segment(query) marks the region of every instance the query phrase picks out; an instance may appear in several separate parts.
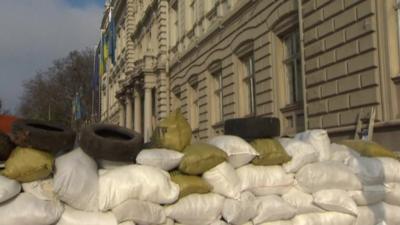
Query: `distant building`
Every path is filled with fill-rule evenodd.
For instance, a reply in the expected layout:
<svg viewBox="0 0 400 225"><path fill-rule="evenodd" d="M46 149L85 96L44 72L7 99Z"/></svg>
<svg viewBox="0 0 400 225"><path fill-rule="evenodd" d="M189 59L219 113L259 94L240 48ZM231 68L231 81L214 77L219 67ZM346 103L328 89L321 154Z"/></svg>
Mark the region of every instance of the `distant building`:
<svg viewBox="0 0 400 225"><path fill-rule="evenodd" d="M149 140L155 122L166 116L170 110L180 107L192 127L195 140L204 140L212 136L223 133L223 122L227 119L252 116L273 116L281 118L282 134L291 134L307 129L323 128L328 130L332 137L353 137L358 114L363 110L366 117L372 107L376 109L375 139L390 147L400 149L400 144L395 138L400 136L400 93L399 20L396 0L379 1L373 0L162 0L112 0L104 15L103 28L107 25L108 10L112 9L117 26L116 64L110 66L102 80L102 120L120 124L144 133L145 139Z"/></svg>

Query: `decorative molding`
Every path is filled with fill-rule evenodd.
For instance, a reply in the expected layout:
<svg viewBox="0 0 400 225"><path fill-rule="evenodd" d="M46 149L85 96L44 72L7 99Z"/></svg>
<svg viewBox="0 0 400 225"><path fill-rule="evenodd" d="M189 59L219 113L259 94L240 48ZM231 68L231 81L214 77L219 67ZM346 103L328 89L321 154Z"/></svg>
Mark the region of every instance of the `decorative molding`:
<svg viewBox="0 0 400 225"><path fill-rule="evenodd" d="M172 88L172 92L174 95L179 97L181 93L181 89L180 85L176 85Z"/></svg>
<svg viewBox="0 0 400 225"><path fill-rule="evenodd" d="M254 41L251 39L247 39L249 40L244 41L235 48L234 52L239 58L244 56L252 52L253 52L254 48Z"/></svg>
<svg viewBox="0 0 400 225"><path fill-rule="evenodd" d="M216 60L210 64L208 68L208 69L212 75L213 74L214 74L219 71L222 70L222 61L220 60Z"/></svg>
<svg viewBox="0 0 400 225"><path fill-rule="evenodd" d="M198 77L199 77L198 74L194 74L192 75L188 78L188 82L190 86L194 87L198 85L199 80Z"/></svg>

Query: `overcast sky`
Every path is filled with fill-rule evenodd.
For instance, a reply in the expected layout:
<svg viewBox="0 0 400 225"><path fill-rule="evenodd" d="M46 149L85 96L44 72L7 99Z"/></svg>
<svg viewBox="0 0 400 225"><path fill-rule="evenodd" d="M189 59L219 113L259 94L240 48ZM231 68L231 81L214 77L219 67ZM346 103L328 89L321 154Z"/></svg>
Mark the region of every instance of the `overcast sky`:
<svg viewBox="0 0 400 225"><path fill-rule="evenodd" d="M22 92L22 85L23 81L33 77L37 71L46 69L55 59L67 56L69 51L82 49L86 47L94 47L99 37L99 29L104 0L1 0L0 13L0 97L3 101L5 108L15 110L19 103L19 98Z"/></svg>

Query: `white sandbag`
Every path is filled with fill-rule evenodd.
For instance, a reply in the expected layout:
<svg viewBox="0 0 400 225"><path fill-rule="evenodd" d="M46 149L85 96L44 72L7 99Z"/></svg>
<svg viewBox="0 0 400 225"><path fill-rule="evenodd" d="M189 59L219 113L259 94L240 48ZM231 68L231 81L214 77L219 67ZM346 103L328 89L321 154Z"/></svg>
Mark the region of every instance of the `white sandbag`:
<svg viewBox="0 0 400 225"><path fill-rule="evenodd" d="M125 221L127 222L120 223L117 225L137 225L132 221ZM172 223L172 225L173 225L173 224Z"/></svg>
<svg viewBox="0 0 400 225"><path fill-rule="evenodd" d="M221 220L218 220L213 222L209 224L206 225L229 225L227 223ZM190 224L175 223L175 225L188 225Z"/></svg>
<svg viewBox="0 0 400 225"><path fill-rule="evenodd" d="M315 205L314 206L313 200L313 196L307 193L301 191L296 188L292 188L290 191L282 196L282 199L288 203L293 207L296 209L296 215L302 214L313 213L323 212L325 210L323 210Z"/></svg>
<svg viewBox="0 0 400 225"><path fill-rule="evenodd" d="M148 202L137 200L130 199L126 201L112 209L112 211L116 218L118 222L129 221L133 221L139 224L163 224L166 220L166 216L164 212L164 208L160 205Z"/></svg>
<svg viewBox="0 0 400 225"><path fill-rule="evenodd" d="M399 206L395 206L384 203L378 203L378 204L367 206L359 207L357 220L355 224L358 225L374 225L383 222L383 221L387 223L387 225L396 225L400 224L400 208Z"/></svg>
<svg viewBox="0 0 400 225"><path fill-rule="evenodd" d="M226 152L229 158L228 161L234 168L237 168L247 164L256 156L260 154L248 143L240 137L228 135L223 135L219 136L213 138L208 141L208 143L217 147L221 149Z"/></svg>
<svg viewBox="0 0 400 225"><path fill-rule="evenodd" d="M258 197L257 199L258 203L257 213L257 217L253 218L253 222L254 224L258 224L266 222L270 222L280 220L287 220L292 218L295 216L296 210L291 205L284 201L281 197L274 195L269 196Z"/></svg>
<svg viewBox="0 0 400 225"><path fill-rule="evenodd" d="M348 165L360 178L365 185L375 185L384 183L393 183L400 182L400 162L396 159L380 157L373 158L365 157L360 157L358 158L354 158L348 161Z"/></svg>
<svg viewBox="0 0 400 225"><path fill-rule="evenodd" d="M154 167L139 165L130 165L110 170L103 175L99 177L99 201L100 209L104 211L108 210L116 206L129 199L136 199L161 204L169 204L174 202L178 199L179 193L179 186L171 181L170 176L168 173L160 169Z"/></svg>
<svg viewBox="0 0 400 225"><path fill-rule="evenodd" d="M326 161L330 159L330 140L328 134L326 130L309 130L298 134L296 134L295 139L297 139L303 141L312 145L319 154L319 161Z"/></svg>
<svg viewBox="0 0 400 225"><path fill-rule="evenodd" d="M352 149L344 145L336 144L337 143L332 143L330 146L331 157L330 160L334 161L338 161L344 163L348 162L350 159L360 157L360 154Z"/></svg>
<svg viewBox="0 0 400 225"><path fill-rule="evenodd" d="M283 165L284 170L288 173L294 173L301 169L304 166L308 164L313 163L318 161L319 154L314 148L312 145L299 140L286 138L280 138L282 139L278 139L278 140L281 144L285 150L292 158L292 160L284 164Z"/></svg>
<svg viewBox="0 0 400 225"><path fill-rule="evenodd" d="M24 192L29 193L42 200L55 200L57 199L56 194L54 191L54 182L52 178L49 179L36 181L35 181L27 183L23 183L22 186Z"/></svg>
<svg viewBox="0 0 400 225"><path fill-rule="evenodd" d="M134 164L132 163L134 162L128 162L112 161L108 160L98 159L97 162L99 166L99 168L103 169L110 170L125 166Z"/></svg>
<svg viewBox="0 0 400 225"><path fill-rule="evenodd" d="M356 218L355 217L348 214L345 214L337 212L326 212L322 213L318 213L304 214L298 215L292 220L293 224L294 225L353 225L356 220Z"/></svg>
<svg viewBox="0 0 400 225"><path fill-rule="evenodd" d="M178 167L181 160L182 160L183 154L177 151L165 149L143 149L137 156L136 161L138 164L156 167L161 169L164 170L168 171Z"/></svg>
<svg viewBox="0 0 400 225"><path fill-rule="evenodd" d="M78 148L70 152L55 159L55 172L53 180L54 184L54 191L60 200L66 203L73 208L86 211L98 211L98 175L96 162L79 148Z"/></svg>
<svg viewBox="0 0 400 225"><path fill-rule="evenodd" d="M4 202L12 198L17 195L21 191L21 187L20 183L16 181L3 176L0 176L0 203Z"/></svg>
<svg viewBox="0 0 400 225"><path fill-rule="evenodd" d="M227 223L221 220L217 220L219 221L215 221L210 224L211 225L229 225Z"/></svg>
<svg viewBox="0 0 400 225"><path fill-rule="evenodd" d="M176 225L176 224L173 219L167 217L164 223L160 225Z"/></svg>
<svg viewBox="0 0 400 225"><path fill-rule="evenodd" d="M384 221L381 222L376 225L386 225L388 224Z"/></svg>
<svg viewBox="0 0 400 225"><path fill-rule="evenodd" d="M117 221L115 217L112 213L108 212L109 213L95 212L80 211L67 206L66 205L65 210L57 224L58 225L118 225Z"/></svg>
<svg viewBox="0 0 400 225"><path fill-rule="evenodd" d="M224 206L222 211L222 215L225 220L226 221L230 224L237 225L241 225L253 219L257 214L258 201L256 201L256 199L254 195L250 192L243 192L241 195L239 200L230 199L226 199L224 203Z"/></svg>
<svg viewBox="0 0 400 225"><path fill-rule="evenodd" d="M347 191L336 189L328 189L326 190L322 190L317 192L313 194L314 199L314 203L323 209L327 210L328 211L332 211L350 214L356 216L358 212L357 206L356 204L351 197L347 192Z"/></svg>
<svg viewBox="0 0 400 225"><path fill-rule="evenodd" d="M165 212L167 216L183 224L192 225L202 225L209 224L221 218L221 214L223 207L224 202L225 198L220 195L212 193L206 194L192 194L181 199L176 203L165 208Z"/></svg>
<svg viewBox="0 0 400 225"><path fill-rule="evenodd" d="M99 169L98 172L98 176L100 176L104 174L109 170L106 169Z"/></svg>
<svg viewBox="0 0 400 225"><path fill-rule="evenodd" d="M236 170L242 184L242 191L249 190L256 188L261 188L266 187L264 188L272 187L287 186L292 185L294 181L294 177L293 174L287 174L281 166L257 166L250 164L240 168Z"/></svg>
<svg viewBox="0 0 400 225"><path fill-rule="evenodd" d="M280 220L278 221L268 222L260 224L261 225L293 225L293 222L290 220Z"/></svg>
<svg viewBox="0 0 400 225"><path fill-rule="evenodd" d="M378 185L383 183L385 179L384 175L384 171L382 163L376 158L362 157L358 157L360 158L353 158L348 161L347 164L353 171L361 180L364 185Z"/></svg>
<svg viewBox="0 0 400 225"><path fill-rule="evenodd" d="M15 198L11 200L4 203L0 204L0 225L51 225L57 222L61 216L64 209L62 205L59 201L47 201L41 200L28 193L21 193Z"/></svg>
<svg viewBox="0 0 400 225"><path fill-rule="evenodd" d="M293 186L293 184L290 184L286 185L270 187L258 187L249 189L249 191L253 193L256 196L276 195L280 195L281 196L285 194L290 191L290 190Z"/></svg>
<svg viewBox="0 0 400 225"><path fill-rule="evenodd" d="M341 163L332 161L325 161L304 166L296 175L296 179L300 187L305 191L309 193L318 192L316 191L327 189L357 190L361 190L362 186L360 181L356 175L352 171L352 170Z"/></svg>
<svg viewBox="0 0 400 225"><path fill-rule="evenodd" d="M137 225L132 221L128 221L124 222L117 225ZM172 223L172 225L173 225L173 224Z"/></svg>
<svg viewBox="0 0 400 225"><path fill-rule="evenodd" d="M386 190L385 191L385 197L384 201L389 204L400 206L400 183L388 183L384 185Z"/></svg>
<svg viewBox="0 0 400 225"><path fill-rule="evenodd" d="M352 198L358 206L363 206L372 205L380 202L384 200L385 196L385 187L382 185L375 185L373 186L363 186L362 190L358 190L348 191L348 193Z"/></svg>
<svg viewBox="0 0 400 225"><path fill-rule="evenodd" d="M232 165L226 162L224 162L204 173L202 177L206 181L212 186L212 192L217 193L229 198L238 199L240 198L241 187L241 183L240 179Z"/></svg>

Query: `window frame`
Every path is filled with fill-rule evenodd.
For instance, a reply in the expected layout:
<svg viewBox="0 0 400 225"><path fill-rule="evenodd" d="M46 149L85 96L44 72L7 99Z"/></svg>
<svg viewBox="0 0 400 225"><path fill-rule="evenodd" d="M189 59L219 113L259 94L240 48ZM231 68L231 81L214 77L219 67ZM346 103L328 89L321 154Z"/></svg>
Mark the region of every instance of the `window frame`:
<svg viewBox="0 0 400 225"><path fill-rule="evenodd" d="M214 110L219 111L215 114L217 115L215 119L214 123L219 123L224 121L224 116L223 97L223 88L224 90L223 83L223 79L222 68L219 68L218 70L210 72L213 79L213 97L214 101L213 104L215 108Z"/></svg>
<svg viewBox="0 0 400 225"><path fill-rule="evenodd" d="M244 96L243 100L247 103L245 109L245 115L247 116L256 115L256 91L255 70L255 62L254 51L250 51L250 52L246 54L240 58L241 66L241 74L242 72L241 81L243 83L245 83L246 90L244 90Z"/></svg>
<svg viewBox="0 0 400 225"><path fill-rule="evenodd" d="M303 101L303 89L302 82L301 61L300 38L299 29L294 29L286 33L286 35L282 38L283 50L284 53L282 62L284 66L284 70L285 76L284 74L285 83L290 87L287 91L285 98L287 106L301 104ZM290 43L290 52L288 55L288 39ZM288 81L290 76L291 81L292 82ZM291 68L292 70L288 69Z"/></svg>
<svg viewBox="0 0 400 225"><path fill-rule="evenodd" d="M195 83L188 83L189 93L189 104L188 104L190 116L190 122L192 129L192 131L198 130L200 126L199 114L200 112L199 95L198 82L193 82Z"/></svg>

